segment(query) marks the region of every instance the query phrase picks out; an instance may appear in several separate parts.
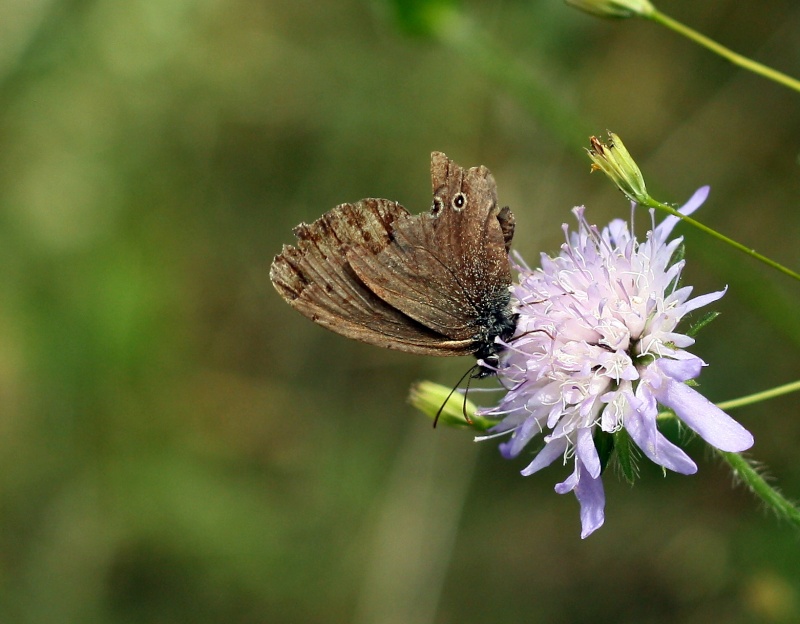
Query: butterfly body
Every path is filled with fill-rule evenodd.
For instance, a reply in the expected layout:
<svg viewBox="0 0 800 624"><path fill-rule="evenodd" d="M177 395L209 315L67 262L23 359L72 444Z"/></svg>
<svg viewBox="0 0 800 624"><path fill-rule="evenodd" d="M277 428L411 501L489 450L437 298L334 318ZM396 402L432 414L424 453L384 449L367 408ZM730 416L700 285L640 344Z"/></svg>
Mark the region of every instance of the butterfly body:
<svg viewBox="0 0 800 624"><path fill-rule="evenodd" d="M507 254L514 231L514 216L508 208L498 209L494 179L486 167L461 168L442 153L434 151L431 162L433 197L431 212L411 216L399 203L383 199L367 199L337 206L311 224L301 224L294 230L299 242L294 246L286 246L273 262L270 275L275 288L290 305L315 322L345 336L382 347L420 354L446 356L473 355L490 366L496 364L502 347L495 339L508 340L516 329L516 317L510 307L511 275ZM479 367L477 377L490 374L491 368Z"/></svg>

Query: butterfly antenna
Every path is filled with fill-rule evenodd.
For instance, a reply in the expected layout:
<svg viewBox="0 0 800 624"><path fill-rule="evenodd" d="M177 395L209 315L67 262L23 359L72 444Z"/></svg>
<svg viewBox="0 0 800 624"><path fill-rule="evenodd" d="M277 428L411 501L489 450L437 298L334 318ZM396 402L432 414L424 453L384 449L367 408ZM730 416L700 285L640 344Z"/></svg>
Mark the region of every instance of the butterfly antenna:
<svg viewBox="0 0 800 624"><path fill-rule="evenodd" d="M447 396L447 397L438 410L433 423L433 427L436 428L439 418L445 406L448 402L453 394L458 388L465 378L475 369L475 365L462 376ZM466 410L464 406L464 414L466 419L469 424L472 424L472 422L466 415ZM466 394L465 396L465 404L466 402Z"/></svg>
<svg viewBox="0 0 800 624"><path fill-rule="evenodd" d="M546 330L542 329L534 329L530 330L523 332L523 333L513 337L512 340L517 340L521 338L530 334L537 333L543 333L549 337L552 342L554 340L553 336Z"/></svg>
<svg viewBox="0 0 800 624"><path fill-rule="evenodd" d="M467 380L467 385L465 389L462 406L462 413L464 417L468 424L473 425L473 422L470 417L467 413L466 409L466 405L471 382L475 375L470 374ZM474 372L475 370L481 368L476 364L467 372L470 373Z"/></svg>

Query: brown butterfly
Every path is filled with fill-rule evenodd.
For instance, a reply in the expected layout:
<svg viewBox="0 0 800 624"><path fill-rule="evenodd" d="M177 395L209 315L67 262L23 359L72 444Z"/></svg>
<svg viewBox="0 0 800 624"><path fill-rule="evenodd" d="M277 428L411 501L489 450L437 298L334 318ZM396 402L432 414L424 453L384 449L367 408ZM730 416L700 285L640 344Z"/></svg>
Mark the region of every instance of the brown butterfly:
<svg viewBox="0 0 800 624"><path fill-rule="evenodd" d="M311 224L302 223L293 230L298 239L297 246L286 246L275 258L269 274L274 287L289 304L311 320L339 334L377 346L424 355L450 356L473 355L479 359L476 377L490 375L503 348L495 339L508 340L515 332L517 318L510 306L511 275L508 255L515 222L511 209L497 207L496 185L492 174L484 166L463 169L439 151L431 155L432 205L430 212L413 216L398 203L384 199L369 199L338 205Z"/></svg>

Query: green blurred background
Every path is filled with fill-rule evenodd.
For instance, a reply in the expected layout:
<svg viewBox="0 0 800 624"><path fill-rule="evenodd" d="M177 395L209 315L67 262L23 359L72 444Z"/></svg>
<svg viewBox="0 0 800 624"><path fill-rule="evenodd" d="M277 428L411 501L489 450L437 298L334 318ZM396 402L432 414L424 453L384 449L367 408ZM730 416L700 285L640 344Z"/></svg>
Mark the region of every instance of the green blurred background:
<svg viewBox="0 0 800 624"><path fill-rule="evenodd" d="M208 623L735 622L800 622L800 548L796 531L770 517L696 441L688 446L701 468L696 476L665 475L647 465L635 489L607 474L606 526L581 542L576 500L551 491L569 470L557 466L527 479L518 475L526 460L505 462L491 442L476 446L465 432L437 429L405 403L409 384L424 377L452 386L471 361L414 357L358 344L322 330L291 310L268 283L269 264L298 222L312 220L336 204L369 196L391 197L418 213L430 204L429 153L441 149L464 166L486 164L496 176L501 201L517 213L516 247L532 264L540 251L557 252L572 205L585 204L594 223L630 214L626 202L599 174L592 176L580 142L609 128L623 136L660 200L683 201L702 183L713 187L700 219L789 265L799 267L800 96L735 68L651 23L600 21L553 0L468 3L460 14L487 36L474 46L456 32L429 38L413 7L372 1L312 2L285 0L6 0L0 11L0 622ZM686 227L688 265L684 275L700 294L729 285L718 320L702 332L694 351L712 364L699 379L711 400L728 399L794 380L800 371L799 285ZM664 0L659 7L739 51L800 76L800 8L794 0L680 2ZM734 413L757 437L753 452L790 498L800 498L797 397L785 397Z"/></svg>

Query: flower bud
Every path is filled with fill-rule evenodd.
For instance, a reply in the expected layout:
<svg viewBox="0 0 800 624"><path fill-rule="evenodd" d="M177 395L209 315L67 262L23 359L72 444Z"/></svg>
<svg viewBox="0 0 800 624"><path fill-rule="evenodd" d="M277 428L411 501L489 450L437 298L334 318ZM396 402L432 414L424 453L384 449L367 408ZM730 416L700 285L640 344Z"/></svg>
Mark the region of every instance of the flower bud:
<svg viewBox="0 0 800 624"><path fill-rule="evenodd" d="M654 11L654 6L647 0L565 0L566 4L574 7L587 13L603 17L614 18L627 18L636 16L649 17Z"/></svg>
<svg viewBox="0 0 800 624"><path fill-rule="evenodd" d="M423 381L415 384L411 387L409 395L409 402L415 407L434 420L438 419L438 423L461 428L472 428L483 431L494 423L483 417L476 416L476 406L459 393L455 393L448 387L428 381ZM464 413L473 422L469 424Z"/></svg>
<svg viewBox="0 0 800 624"><path fill-rule="evenodd" d="M616 134L609 132L609 139L605 145L594 136L590 138L591 148L587 150L592 163L591 171L602 170L630 200L645 205L649 199L642 173L620 139Z"/></svg>

